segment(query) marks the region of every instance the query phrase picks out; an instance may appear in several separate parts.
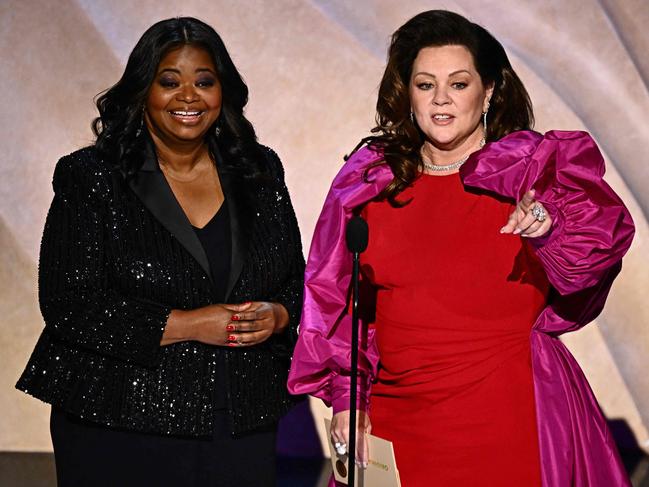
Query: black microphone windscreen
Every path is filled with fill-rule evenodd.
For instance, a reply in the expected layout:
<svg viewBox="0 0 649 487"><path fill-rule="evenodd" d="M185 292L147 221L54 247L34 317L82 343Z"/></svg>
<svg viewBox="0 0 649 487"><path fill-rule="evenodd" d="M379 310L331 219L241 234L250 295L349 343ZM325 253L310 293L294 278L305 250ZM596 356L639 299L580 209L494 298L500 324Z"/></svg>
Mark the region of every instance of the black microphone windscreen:
<svg viewBox="0 0 649 487"><path fill-rule="evenodd" d="M355 215L348 223L346 229L346 241L349 251L355 253L361 253L366 250L368 243L368 234L369 232L367 223L361 216Z"/></svg>

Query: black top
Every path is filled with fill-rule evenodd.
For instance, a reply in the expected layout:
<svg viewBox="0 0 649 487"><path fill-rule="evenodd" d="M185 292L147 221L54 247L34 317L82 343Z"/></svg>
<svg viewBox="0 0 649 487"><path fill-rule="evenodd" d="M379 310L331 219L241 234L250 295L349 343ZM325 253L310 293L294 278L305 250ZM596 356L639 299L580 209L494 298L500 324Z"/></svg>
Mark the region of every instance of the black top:
<svg viewBox="0 0 649 487"><path fill-rule="evenodd" d="M192 227L199 239L206 254L209 264L214 290L214 299L216 303L224 303L226 290L230 272L231 248L231 241L230 222L227 207L227 201L224 200L221 206L208 223L203 228Z"/></svg>
<svg viewBox="0 0 649 487"><path fill-rule="evenodd" d="M16 387L69 413L97 423L127 430L190 436L212 435L216 393L214 382L220 353L226 358L226 398L233 434L270 426L296 402L287 392L286 382L301 312L304 265L298 226L286 186L281 162L273 151L264 147L266 177L251 179L235 171L218 172L227 204L231 236L231 257L224 302L267 301L281 303L289 312L289 325L286 331L252 347L217 347L189 340L160 347L163 330L171 309L193 309L217 303L218 277L212 278L207 254L158 167L155 149L151 141L141 169L129 180L98 155L94 147L85 148L59 160L54 173L54 196L44 228L39 264L39 302L46 326Z"/></svg>
<svg viewBox="0 0 649 487"><path fill-rule="evenodd" d="M224 303L227 283L230 271L231 247L231 239L230 224L226 199L208 223L202 229L192 226L202 245L208 260L213 283L215 303ZM216 362L214 380L214 409L227 409L227 386L225 370L226 364L224 355L221 350L216 350Z"/></svg>

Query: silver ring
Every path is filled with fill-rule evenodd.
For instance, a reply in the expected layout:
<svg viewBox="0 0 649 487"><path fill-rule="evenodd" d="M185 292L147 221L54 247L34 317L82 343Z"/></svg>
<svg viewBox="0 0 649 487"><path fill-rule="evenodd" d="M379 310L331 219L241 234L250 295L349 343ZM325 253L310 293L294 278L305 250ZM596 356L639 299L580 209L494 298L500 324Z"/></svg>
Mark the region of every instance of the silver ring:
<svg viewBox="0 0 649 487"><path fill-rule="evenodd" d="M338 455L343 456L347 453L347 445L344 443L336 443L334 446Z"/></svg>
<svg viewBox="0 0 649 487"><path fill-rule="evenodd" d="M531 211L532 214L538 222L544 222L547 217L547 214L543 207L537 204L535 204Z"/></svg>

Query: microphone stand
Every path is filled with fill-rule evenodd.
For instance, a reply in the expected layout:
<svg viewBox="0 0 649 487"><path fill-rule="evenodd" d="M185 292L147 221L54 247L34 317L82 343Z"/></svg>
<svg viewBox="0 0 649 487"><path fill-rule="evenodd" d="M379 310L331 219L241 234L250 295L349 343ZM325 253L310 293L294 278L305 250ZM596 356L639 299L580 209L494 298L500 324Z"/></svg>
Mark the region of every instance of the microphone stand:
<svg viewBox="0 0 649 487"><path fill-rule="evenodd" d="M369 230L366 222L361 216L356 215L348 222L346 230L346 239L347 247L353 255L352 284L352 318L350 384L350 412L348 456L348 487L354 487L356 478L355 462L356 456L356 444L357 430L356 426L357 412L358 359L359 333L358 303L359 299L359 256L367 247Z"/></svg>
<svg viewBox="0 0 649 487"><path fill-rule="evenodd" d="M358 352L359 339L358 322L359 265L360 252L353 252L353 261L352 280L353 284L352 305L352 326L351 349L350 406L349 440L348 455L348 487L355 487L355 475L356 471L355 466L356 442L357 392Z"/></svg>

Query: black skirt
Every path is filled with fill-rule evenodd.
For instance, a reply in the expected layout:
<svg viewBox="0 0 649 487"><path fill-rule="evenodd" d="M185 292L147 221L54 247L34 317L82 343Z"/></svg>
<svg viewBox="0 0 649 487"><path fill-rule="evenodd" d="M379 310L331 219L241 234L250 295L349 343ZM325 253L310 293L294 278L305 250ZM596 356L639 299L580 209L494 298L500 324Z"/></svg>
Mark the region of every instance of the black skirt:
<svg viewBox="0 0 649 487"><path fill-rule="evenodd" d="M55 457L58 487L141 487L145 486L170 487L212 486L217 487L260 487L276 485L276 429L260 431L233 438L229 431L227 411L218 409L215 413L214 432L212 438L190 438L172 437L116 430L81 420L53 407L50 425Z"/></svg>

